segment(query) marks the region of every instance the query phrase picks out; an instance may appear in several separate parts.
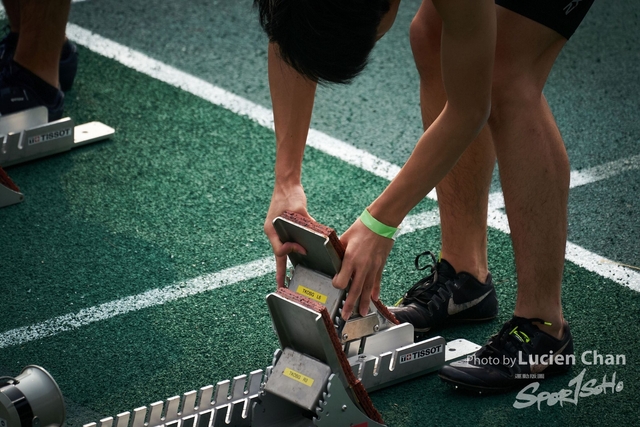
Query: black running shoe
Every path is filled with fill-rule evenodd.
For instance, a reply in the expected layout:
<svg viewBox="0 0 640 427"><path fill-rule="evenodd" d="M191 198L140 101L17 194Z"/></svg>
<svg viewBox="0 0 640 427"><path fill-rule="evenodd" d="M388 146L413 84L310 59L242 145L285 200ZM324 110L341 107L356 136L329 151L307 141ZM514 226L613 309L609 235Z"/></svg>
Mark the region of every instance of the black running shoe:
<svg viewBox="0 0 640 427"><path fill-rule="evenodd" d="M0 41L0 71L6 67L14 55L18 40L18 33L12 32L7 28L7 33Z"/></svg>
<svg viewBox="0 0 640 427"><path fill-rule="evenodd" d="M9 64L0 74L0 115L4 115L13 113L40 106L45 106L48 110L48 117L49 121L59 120L62 116L64 101L64 93L60 90L50 85L40 78L12 60Z"/></svg>
<svg viewBox="0 0 640 427"><path fill-rule="evenodd" d="M482 283L469 274L464 272L456 274L455 270L444 258L437 261L431 252L427 251L419 255L415 260L416 268L420 269L431 268L431 274L417 282L405 295L396 307L390 308L391 311L400 322L412 323L417 334L424 333L433 328L456 322L483 321L495 318L498 312L498 303L494 286L490 275L488 275L486 282ZM419 258L424 255L430 255L434 263L425 267L419 267Z"/></svg>
<svg viewBox="0 0 640 427"><path fill-rule="evenodd" d="M78 61L78 50L76 45L68 39L66 39L61 52L61 56L59 64L59 79L60 87L63 92L69 91L72 87L77 73ZM14 56L18 41L19 34L14 32L9 31L0 41L0 71L7 67Z"/></svg>
<svg viewBox="0 0 640 427"><path fill-rule="evenodd" d="M515 316L502 327L499 333L491 337L487 343L474 354L460 361L454 362L441 368L439 375L442 380L462 389L471 391L492 393L505 392L526 385L530 382L539 380L549 376L568 372L575 360L573 353L573 342L568 323L564 322L562 339L557 339L538 328L533 322L546 323L540 319L529 319Z"/></svg>
<svg viewBox="0 0 640 427"><path fill-rule="evenodd" d="M59 65L59 77L60 87L63 92L67 92L71 89L77 72L78 62L78 52L77 47L74 43L67 39L64 45L61 53L61 57Z"/></svg>

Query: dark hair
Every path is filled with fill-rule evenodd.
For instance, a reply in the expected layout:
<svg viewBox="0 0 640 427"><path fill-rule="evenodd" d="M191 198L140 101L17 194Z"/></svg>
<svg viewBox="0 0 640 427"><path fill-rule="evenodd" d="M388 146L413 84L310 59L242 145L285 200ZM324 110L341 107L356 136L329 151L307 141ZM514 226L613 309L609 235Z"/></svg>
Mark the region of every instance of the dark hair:
<svg viewBox="0 0 640 427"><path fill-rule="evenodd" d="M348 83L363 70L367 63L369 54L376 42L377 28L383 16L390 9L389 0L254 0L254 5L258 7L261 25L271 41L278 45L281 58L301 74L314 81L321 82Z"/></svg>

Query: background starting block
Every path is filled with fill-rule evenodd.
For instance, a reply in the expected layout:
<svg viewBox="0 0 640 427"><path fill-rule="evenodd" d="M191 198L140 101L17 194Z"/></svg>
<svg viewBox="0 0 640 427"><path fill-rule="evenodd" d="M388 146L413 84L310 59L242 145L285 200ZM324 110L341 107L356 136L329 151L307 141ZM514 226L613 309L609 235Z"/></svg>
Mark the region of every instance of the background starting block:
<svg viewBox="0 0 640 427"><path fill-rule="evenodd" d="M68 117L51 122L47 122L47 109L43 106L0 117L0 167L7 167L71 150L73 148L109 138L115 133L114 129L100 122L92 122L76 126L74 120ZM24 201L24 196L15 185L0 185L0 208Z"/></svg>

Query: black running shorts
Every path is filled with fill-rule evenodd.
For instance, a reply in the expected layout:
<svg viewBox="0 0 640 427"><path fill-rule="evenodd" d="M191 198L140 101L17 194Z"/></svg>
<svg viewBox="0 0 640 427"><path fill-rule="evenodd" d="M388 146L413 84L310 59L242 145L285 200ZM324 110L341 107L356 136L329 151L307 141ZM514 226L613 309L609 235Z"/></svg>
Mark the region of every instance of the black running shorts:
<svg viewBox="0 0 640 427"><path fill-rule="evenodd" d="M495 0L495 3L512 11L535 21L554 30L567 39L571 37L585 16L592 4L594 0Z"/></svg>

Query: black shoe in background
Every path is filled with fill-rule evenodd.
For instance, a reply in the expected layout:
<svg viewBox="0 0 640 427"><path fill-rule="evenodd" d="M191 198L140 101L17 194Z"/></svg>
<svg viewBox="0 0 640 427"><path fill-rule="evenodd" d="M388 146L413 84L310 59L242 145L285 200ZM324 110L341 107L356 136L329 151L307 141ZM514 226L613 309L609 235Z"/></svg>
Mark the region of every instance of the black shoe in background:
<svg viewBox="0 0 640 427"><path fill-rule="evenodd" d="M405 322L413 324L416 333L425 333L433 328L463 321L468 322L489 320L496 317L498 312L498 302L490 273L484 284L468 273L462 272L457 274L454 268L444 259L437 261L432 253L428 251L416 257L415 264L418 269L431 268L431 273L412 286L396 307L389 309L401 323ZM430 255L434 264L419 268L419 258L424 255Z"/></svg>
<svg viewBox="0 0 640 427"><path fill-rule="evenodd" d="M9 31L0 41L0 71L4 69L8 65L10 60L13 58L17 44L18 40L18 33L12 32Z"/></svg>
<svg viewBox="0 0 640 427"><path fill-rule="evenodd" d="M0 115L4 115L13 113L40 106L45 106L48 110L48 118L50 122L61 118L63 113L64 99L64 93L57 88L52 86L30 71L11 60L8 65L4 68L0 74Z"/></svg>
<svg viewBox="0 0 640 427"><path fill-rule="evenodd" d="M59 66L59 77L60 89L64 92L69 91L72 87L77 73L78 61L78 50L76 44L66 39L62 48ZM18 41L19 33L9 31L0 41L0 71L7 67L14 56Z"/></svg>
<svg viewBox="0 0 640 427"><path fill-rule="evenodd" d="M59 75L60 89L64 92L68 92L72 87L77 73L78 61L78 52L77 47L74 43L67 39L63 47L59 67Z"/></svg>

